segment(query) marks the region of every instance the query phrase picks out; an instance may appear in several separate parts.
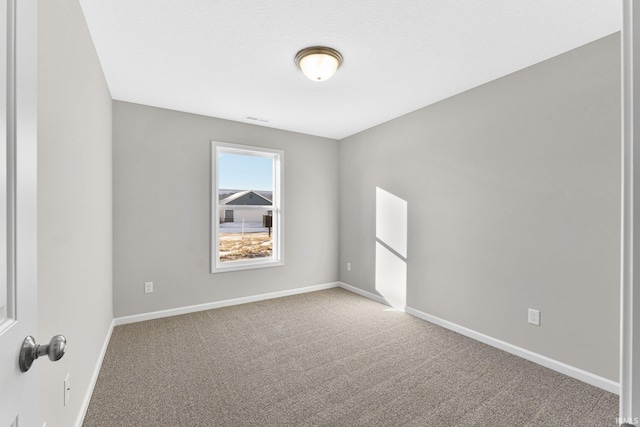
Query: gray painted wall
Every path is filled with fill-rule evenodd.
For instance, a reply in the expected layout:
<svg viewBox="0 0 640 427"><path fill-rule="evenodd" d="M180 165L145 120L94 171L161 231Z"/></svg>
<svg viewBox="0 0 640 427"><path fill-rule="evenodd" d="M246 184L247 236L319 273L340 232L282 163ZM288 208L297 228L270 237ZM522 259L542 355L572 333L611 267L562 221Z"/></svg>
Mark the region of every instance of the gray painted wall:
<svg viewBox="0 0 640 427"><path fill-rule="evenodd" d="M333 140L207 117L116 101L113 108L114 178L114 315L118 317L328 283L337 281L338 213L338 144ZM285 151L284 206L284 266L262 269L210 274L210 200L211 140L281 149ZM155 292L150 294L143 294L144 281L154 281Z"/></svg>
<svg viewBox="0 0 640 427"><path fill-rule="evenodd" d="M41 420L49 427L67 427L75 424L112 319L112 205L111 132L112 102L78 0L39 1L38 110L38 327L36 335L38 342L47 342L54 334L63 333L68 339L68 353L58 362L43 361L34 368L39 379L38 402L41 412ZM67 373L71 374L72 393L68 406L63 408L63 381Z"/></svg>
<svg viewBox="0 0 640 427"><path fill-rule="evenodd" d="M620 41L616 34L340 141L340 281L375 293L375 198L377 186L405 200L408 204L407 306L610 379L617 382L619 359L620 167ZM527 325L527 308L541 309L541 327ZM352 262L352 271L346 271L346 262Z"/></svg>

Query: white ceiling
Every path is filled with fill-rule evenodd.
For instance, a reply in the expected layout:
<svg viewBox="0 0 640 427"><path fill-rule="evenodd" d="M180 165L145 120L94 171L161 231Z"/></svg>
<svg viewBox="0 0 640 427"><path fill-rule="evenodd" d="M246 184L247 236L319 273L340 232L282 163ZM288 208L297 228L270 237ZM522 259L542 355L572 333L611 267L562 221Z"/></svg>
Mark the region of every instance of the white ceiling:
<svg viewBox="0 0 640 427"><path fill-rule="evenodd" d="M80 0L113 98L121 100L338 139L345 137L621 30L621 0L227 0ZM332 79L322 82L308 81L294 65L294 55L301 49L313 45L326 45L339 50L344 57L343 65ZM247 116L259 117L269 122L250 121Z"/></svg>

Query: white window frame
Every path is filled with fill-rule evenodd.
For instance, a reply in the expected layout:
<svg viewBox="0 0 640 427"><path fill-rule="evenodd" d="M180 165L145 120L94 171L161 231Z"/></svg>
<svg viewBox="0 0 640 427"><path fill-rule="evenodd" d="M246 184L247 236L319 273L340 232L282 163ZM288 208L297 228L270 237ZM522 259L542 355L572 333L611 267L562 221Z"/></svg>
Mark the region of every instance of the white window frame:
<svg viewBox="0 0 640 427"><path fill-rule="evenodd" d="M284 265L284 196L283 191L284 169L284 151L275 149L216 141L211 141L212 146L211 199L211 273L216 273L279 266ZM255 206L256 209L267 209L273 211L272 228L273 249L271 257L246 260L220 262L219 250L220 224L220 212L230 207L219 204L219 156L221 152L264 157L273 159L273 190L272 205L265 205ZM255 207L242 206L251 209Z"/></svg>

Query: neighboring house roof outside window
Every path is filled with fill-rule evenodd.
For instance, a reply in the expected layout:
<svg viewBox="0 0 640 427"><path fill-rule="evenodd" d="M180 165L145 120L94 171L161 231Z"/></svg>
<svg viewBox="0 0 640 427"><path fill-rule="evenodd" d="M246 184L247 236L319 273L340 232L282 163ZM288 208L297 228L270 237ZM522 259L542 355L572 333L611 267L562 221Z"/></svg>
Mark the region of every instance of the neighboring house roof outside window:
<svg viewBox="0 0 640 427"><path fill-rule="evenodd" d="M252 190L246 190L234 194L224 199L219 201L219 205L239 206L254 205L272 205L272 201L266 197Z"/></svg>

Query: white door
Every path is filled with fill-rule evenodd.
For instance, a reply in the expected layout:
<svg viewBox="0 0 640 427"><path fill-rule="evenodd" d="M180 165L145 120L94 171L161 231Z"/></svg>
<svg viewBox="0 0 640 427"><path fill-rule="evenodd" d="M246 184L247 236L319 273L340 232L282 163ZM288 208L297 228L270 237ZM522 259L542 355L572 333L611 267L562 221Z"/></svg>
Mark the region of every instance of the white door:
<svg viewBox="0 0 640 427"><path fill-rule="evenodd" d="M37 425L36 378L37 368L23 374L18 365L18 356L25 337L36 334L37 285L36 262L36 246L37 124L36 120L37 104L36 88L37 78L37 0L0 0L0 427L32 427Z"/></svg>

